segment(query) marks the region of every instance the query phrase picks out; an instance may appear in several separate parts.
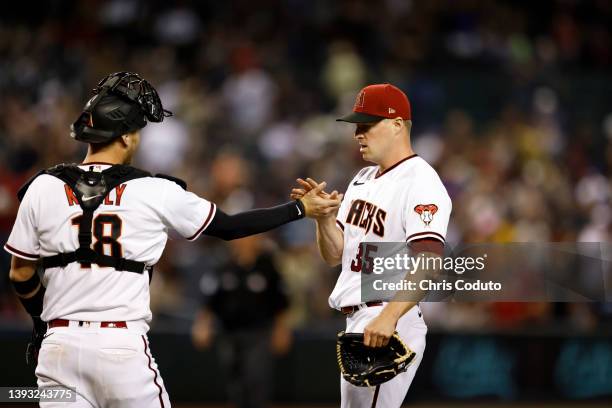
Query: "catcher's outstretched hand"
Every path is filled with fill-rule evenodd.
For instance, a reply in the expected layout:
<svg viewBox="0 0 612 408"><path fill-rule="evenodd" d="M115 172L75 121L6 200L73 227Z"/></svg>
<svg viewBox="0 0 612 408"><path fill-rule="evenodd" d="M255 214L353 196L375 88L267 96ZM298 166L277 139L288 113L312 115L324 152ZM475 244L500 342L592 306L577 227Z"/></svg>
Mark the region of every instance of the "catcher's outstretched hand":
<svg viewBox="0 0 612 408"><path fill-rule="evenodd" d="M317 219L327 217L331 215L335 216L341 203L341 198L337 195L333 196L329 195L321 197L321 193L324 189L326 185L326 182L322 182L307 192L299 199L302 203L304 207L306 216Z"/></svg>
<svg viewBox="0 0 612 408"><path fill-rule="evenodd" d="M303 179L299 178L295 180L300 186L292 189L290 196L291 199L299 199L303 197L307 193L318 186L320 184L311 178ZM335 189L332 193L328 193L323 190L319 192L319 196L323 198L329 198L334 199L339 197L341 200L343 195L338 193Z"/></svg>
<svg viewBox="0 0 612 408"><path fill-rule="evenodd" d="M383 347L387 345L396 328L397 320L385 313L381 313L370 321L364 330L364 345L370 347Z"/></svg>

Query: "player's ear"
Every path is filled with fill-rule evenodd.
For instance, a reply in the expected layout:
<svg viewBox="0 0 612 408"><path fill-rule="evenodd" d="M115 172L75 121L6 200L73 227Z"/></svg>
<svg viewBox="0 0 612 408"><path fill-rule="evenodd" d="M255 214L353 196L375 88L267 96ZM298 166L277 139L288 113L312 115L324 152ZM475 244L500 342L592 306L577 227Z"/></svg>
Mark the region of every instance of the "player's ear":
<svg viewBox="0 0 612 408"><path fill-rule="evenodd" d="M129 146L129 133L128 133L121 135L119 139L120 139L121 144L125 147Z"/></svg>
<svg viewBox="0 0 612 408"><path fill-rule="evenodd" d="M396 134L397 133L402 132L403 129L405 125L403 119L400 117L396 117L398 118L393 119L392 124L393 127Z"/></svg>
<svg viewBox="0 0 612 408"><path fill-rule="evenodd" d="M139 139L139 131L135 131L128 133L124 134L120 137L122 145L125 147L129 147L132 145L137 144L137 143Z"/></svg>

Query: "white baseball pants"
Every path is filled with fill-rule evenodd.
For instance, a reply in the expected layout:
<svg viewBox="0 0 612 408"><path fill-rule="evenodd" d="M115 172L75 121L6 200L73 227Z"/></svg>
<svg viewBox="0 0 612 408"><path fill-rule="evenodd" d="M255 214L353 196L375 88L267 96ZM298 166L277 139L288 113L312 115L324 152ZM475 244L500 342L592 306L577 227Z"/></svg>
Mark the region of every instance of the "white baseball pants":
<svg viewBox="0 0 612 408"><path fill-rule="evenodd" d="M164 384L150 350L146 332L138 322L128 322L128 328L100 328L96 322L80 327L73 321L69 327L58 327L49 329L39 354L36 372L39 387L59 386L76 387L77 401L72 403L60 402L49 402L41 403L41 407L116 408L167 408L171 406Z"/></svg>
<svg viewBox="0 0 612 408"><path fill-rule="evenodd" d="M419 366L425 349L427 328L418 305L411 309L399 319L396 328L399 335L409 348L417 354L405 373L400 374L391 380L376 387L358 387L351 384L341 377L341 408L398 408L402 404ZM362 333L365 327L372 319L378 315L384 306L364 307L346 318L346 332L355 332Z"/></svg>

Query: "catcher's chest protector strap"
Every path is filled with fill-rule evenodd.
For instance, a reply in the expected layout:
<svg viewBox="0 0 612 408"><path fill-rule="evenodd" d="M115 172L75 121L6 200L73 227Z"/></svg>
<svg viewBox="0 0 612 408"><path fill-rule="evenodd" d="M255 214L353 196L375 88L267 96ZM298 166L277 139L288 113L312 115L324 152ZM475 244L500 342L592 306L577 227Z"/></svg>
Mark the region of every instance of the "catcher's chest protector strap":
<svg viewBox="0 0 612 408"><path fill-rule="evenodd" d="M68 265L73 262L79 262L87 264L93 263L105 267L112 267L118 271L126 271L138 273L143 273L146 269L146 263L126 259L122 257L115 257L96 252L91 248L92 238L92 225L93 213L102 203L108 193L118 185L133 179L152 176L148 172L125 165L115 165L101 172L87 171L82 170L75 164L61 164L40 172L18 191L18 199L22 199L33 180L41 174L47 174L57 177L70 186L83 212L79 222L79 247L76 251L64 253L42 258L42 265L44 269Z"/></svg>

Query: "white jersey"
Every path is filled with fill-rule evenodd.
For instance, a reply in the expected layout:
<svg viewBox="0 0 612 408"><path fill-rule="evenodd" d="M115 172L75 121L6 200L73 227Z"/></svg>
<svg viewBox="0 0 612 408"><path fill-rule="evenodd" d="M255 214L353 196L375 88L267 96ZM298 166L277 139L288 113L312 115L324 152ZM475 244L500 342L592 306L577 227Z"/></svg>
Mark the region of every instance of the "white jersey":
<svg viewBox="0 0 612 408"><path fill-rule="evenodd" d="M345 306L353 306L361 303L361 270L360 251L362 242L409 242L417 239L432 238L444 242L452 206L451 200L436 171L424 160L415 154L399 162L380 174L378 165L364 168L358 172L349 185L338 213L337 220L338 227L343 230L344 240L341 274L329 299L330 307L338 309Z"/></svg>
<svg viewBox="0 0 612 408"><path fill-rule="evenodd" d="M214 217L217 208L214 204L182 189L177 183L161 178L146 177L127 181L110 191L105 200L94 212L92 230L92 248L102 248L105 254L142 262L149 266L157 263L166 244L169 229L173 229L188 240L194 240L206 229ZM111 267L100 267L94 264L84 265L75 262L63 267L49 268L44 272L43 283L46 288L42 318L46 321L57 319L92 321L127 321L142 320L149 322L152 316L149 304L149 273L142 274L124 271L117 271ZM30 186L21 203L13 229L5 246L6 250L15 256L30 260L76 250L78 246L79 217L82 211L70 187L56 177L49 175L40 175ZM107 164L80 165L80 168L101 171L111 166Z"/></svg>

